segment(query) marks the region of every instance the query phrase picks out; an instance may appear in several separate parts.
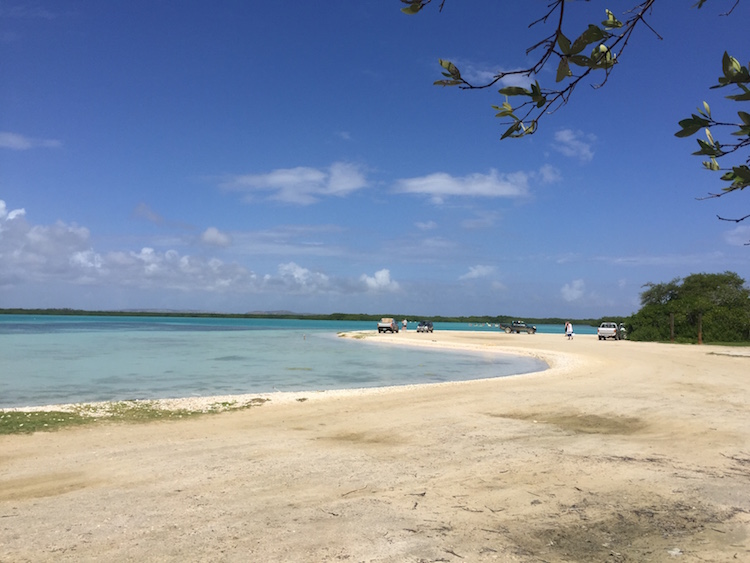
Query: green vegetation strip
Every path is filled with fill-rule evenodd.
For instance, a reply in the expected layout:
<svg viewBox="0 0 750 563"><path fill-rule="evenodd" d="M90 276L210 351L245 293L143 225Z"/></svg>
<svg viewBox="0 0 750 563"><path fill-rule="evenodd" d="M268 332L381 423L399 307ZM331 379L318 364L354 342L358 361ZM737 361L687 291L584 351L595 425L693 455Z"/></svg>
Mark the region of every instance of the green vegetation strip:
<svg viewBox="0 0 750 563"><path fill-rule="evenodd" d="M530 324L557 324L562 325L568 320L579 325L598 326L602 321L622 322L625 317L609 316L598 319L573 319L556 317L542 318L532 318L516 315L482 316L449 316L408 314L388 312L376 315L368 314L335 313L329 314L302 314L287 312L269 313L238 313L178 312L148 311L97 311L70 309L42 309L0 308L0 315L23 315L92 316L139 317L174 318L267 319L306 320L343 321L368 321L375 322L384 317L415 320L428 319L434 322L486 324L510 323L514 319L523 319Z"/></svg>
<svg viewBox="0 0 750 563"><path fill-rule="evenodd" d="M118 402L76 405L69 410L47 411L22 411L10 410L0 411L0 435L25 434L54 431L70 427L113 422L126 423L141 423L162 420L178 420L231 411L243 410L262 405L267 399L257 398L245 403L239 403L232 401L214 403L203 409L162 409L156 401L124 401Z"/></svg>

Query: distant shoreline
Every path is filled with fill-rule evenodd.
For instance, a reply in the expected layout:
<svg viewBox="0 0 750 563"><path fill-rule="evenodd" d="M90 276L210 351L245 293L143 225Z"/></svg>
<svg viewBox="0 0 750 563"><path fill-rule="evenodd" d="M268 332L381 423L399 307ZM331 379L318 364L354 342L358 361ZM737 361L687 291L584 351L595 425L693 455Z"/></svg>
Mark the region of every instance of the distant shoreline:
<svg viewBox="0 0 750 563"><path fill-rule="evenodd" d="M526 317L517 315L478 316L409 315L389 313L379 315L343 313L319 314L296 313L287 311L273 311L238 313L229 313L141 309L123 310L85 310L65 308L42 308L38 309L18 308L0 308L0 315L95 316L190 318L225 318L317 320L346 321L376 321L383 317L402 319L409 319L415 321L426 319L436 322L481 324L482 323L508 323L516 319L522 319L531 324L558 324L562 326L567 321L580 325L597 327L603 319L541 318ZM606 320L614 319L618 322L625 317L611 316Z"/></svg>

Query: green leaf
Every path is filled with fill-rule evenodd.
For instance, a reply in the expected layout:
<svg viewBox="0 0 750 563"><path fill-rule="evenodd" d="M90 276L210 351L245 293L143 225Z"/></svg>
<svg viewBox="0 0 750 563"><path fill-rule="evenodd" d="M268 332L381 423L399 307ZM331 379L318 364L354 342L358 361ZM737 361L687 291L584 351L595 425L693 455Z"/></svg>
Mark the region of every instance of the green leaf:
<svg viewBox="0 0 750 563"><path fill-rule="evenodd" d="M731 56L725 51L722 60L722 64L724 75L729 78L741 71L742 67L737 59Z"/></svg>
<svg viewBox="0 0 750 563"><path fill-rule="evenodd" d="M606 11L607 19L601 23L605 28L610 29L621 28L623 25L613 14L608 8Z"/></svg>
<svg viewBox="0 0 750 563"><path fill-rule="evenodd" d="M705 161L702 163L705 168L714 171L719 171L720 169L719 165L715 158L711 157L710 161Z"/></svg>
<svg viewBox="0 0 750 563"><path fill-rule="evenodd" d="M615 60L611 51L606 45L602 43L593 48L591 54L592 63L594 63L593 68L609 68L615 64Z"/></svg>
<svg viewBox="0 0 750 563"><path fill-rule="evenodd" d="M581 55L573 55L567 58L570 62L578 66L585 67L591 67L593 63L588 57Z"/></svg>
<svg viewBox="0 0 750 563"><path fill-rule="evenodd" d="M679 131L675 133L675 137L687 137L691 136L701 130L703 128L699 125L694 125L696 126L692 126L684 127Z"/></svg>
<svg viewBox="0 0 750 563"><path fill-rule="evenodd" d="M580 36L575 40L571 48L571 52L575 54L580 52L588 45L602 41L609 38L610 34L593 24L589 24L588 29Z"/></svg>
<svg viewBox="0 0 750 563"><path fill-rule="evenodd" d="M560 82L566 78L572 76L572 73L570 69L567 57L562 57L558 66L556 76L556 82Z"/></svg>
<svg viewBox="0 0 750 563"><path fill-rule="evenodd" d="M494 117L511 117L514 121L518 121L517 117L513 113L513 108L510 103L506 101L500 106L493 106L491 107L499 112Z"/></svg>
<svg viewBox="0 0 750 563"><path fill-rule="evenodd" d="M747 166L740 166L738 167L733 167L732 170L736 177L741 179L745 183L750 183L750 168Z"/></svg>
<svg viewBox="0 0 750 563"><path fill-rule="evenodd" d="M439 63L448 73L443 73L444 76L452 78L454 80L461 81L461 75L459 69L451 62L447 60L439 59Z"/></svg>
<svg viewBox="0 0 750 563"><path fill-rule="evenodd" d="M520 121L517 121L509 127L503 134L501 137L501 141L502 140L513 135L513 134L518 132L521 128L522 124Z"/></svg>
<svg viewBox="0 0 750 563"><path fill-rule="evenodd" d="M710 125L710 121L702 117L692 114L691 118L682 120L679 123L680 126L685 127L692 125L696 125L699 127L706 127Z"/></svg>
<svg viewBox="0 0 750 563"><path fill-rule="evenodd" d="M570 41L562 32L558 32L557 38L557 42L563 54L567 55L571 54L571 45Z"/></svg>
<svg viewBox="0 0 750 563"><path fill-rule="evenodd" d="M434 85L446 87L450 86L454 86L462 84L463 82L459 80L438 80L433 83L433 85Z"/></svg>
<svg viewBox="0 0 750 563"><path fill-rule="evenodd" d="M702 149L691 154L696 155L704 155L714 157L720 157L725 154L717 144L712 144L697 138L698 143L701 148Z"/></svg>
<svg viewBox="0 0 750 563"><path fill-rule="evenodd" d="M750 125L750 115L746 112L740 111L739 110L738 115L745 125Z"/></svg>
<svg viewBox="0 0 750 563"><path fill-rule="evenodd" d="M539 108L543 107L547 102L546 96L542 93L541 88L537 80L531 86L531 96L532 100L537 106Z"/></svg>
<svg viewBox="0 0 750 563"><path fill-rule="evenodd" d="M421 0L413 2L408 6L400 9L402 12L408 15L412 15L416 14L421 10L423 6Z"/></svg>
<svg viewBox="0 0 750 563"><path fill-rule="evenodd" d="M708 120L698 115L692 114L691 118L681 120L679 123L681 130L674 134L679 137L687 137L694 134L703 128L707 127L710 123Z"/></svg>
<svg viewBox="0 0 750 563"><path fill-rule="evenodd" d="M531 95L530 91L524 88L515 86L509 86L498 90L499 93L508 96L527 95Z"/></svg>

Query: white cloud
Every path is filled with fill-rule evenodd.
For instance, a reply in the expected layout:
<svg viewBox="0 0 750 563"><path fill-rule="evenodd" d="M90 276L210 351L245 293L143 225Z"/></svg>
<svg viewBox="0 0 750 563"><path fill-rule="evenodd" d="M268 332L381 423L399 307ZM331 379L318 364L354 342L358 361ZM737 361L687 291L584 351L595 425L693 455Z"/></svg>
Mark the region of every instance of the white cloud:
<svg viewBox="0 0 750 563"><path fill-rule="evenodd" d="M293 262L288 263L279 265L278 269L280 281L284 284L286 291L301 292L305 293L327 291L332 287L328 276L318 272L314 272L306 268L300 266Z"/></svg>
<svg viewBox="0 0 750 563"><path fill-rule="evenodd" d="M24 209L8 210L4 201L0 200L0 287L17 289L32 283L46 283L55 288L55 293L62 293L62 284L97 286L111 290L119 287L145 290L244 294L308 295L313 294L355 294L373 291L386 292L399 290L399 284L391 279L389 270L383 269L370 276L364 275L358 278L331 278L327 274L306 268L292 261L280 264L274 273L259 275L242 264L226 262L215 257L189 254L173 249L160 249L153 246L144 246L137 250L125 249L103 252L94 248L89 230L81 226L59 222L52 225L33 225L28 223ZM223 243L229 238L216 228L209 228L200 236L203 242ZM320 255L330 251L320 250L318 245L308 251L302 245L294 244L295 252L291 248L282 248L280 252L298 256L302 248L305 255ZM309 233L309 229L288 230L288 235ZM269 249L266 254L279 255L277 246L275 253ZM243 244L241 232L235 236ZM326 232L336 230L331 227L322 229Z"/></svg>
<svg viewBox="0 0 750 563"><path fill-rule="evenodd" d="M543 165L535 174L542 182L547 184L552 183L559 181L562 177L558 169L550 165Z"/></svg>
<svg viewBox="0 0 750 563"><path fill-rule="evenodd" d="M596 137L590 134L586 134L580 131L574 131L570 129L564 129L556 132L554 136L555 140L554 149L566 156L576 158L583 162L587 162L592 160L594 155L592 148L592 143L596 141Z"/></svg>
<svg viewBox="0 0 750 563"><path fill-rule="evenodd" d="M478 265L470 267L467 273L459 277L459 280L465 280L474 279L482 277L487 277L495 272L495 267L482 265Z"/></svg>
<svg viewBox="0 0 750 563"><path fill-rule="evenodd" d="M89 230L84 227L59 221L52 225L31 225L27 222L24 210L7 211L5 202L0 201L0 286L12 286L38 282L65 282L75 284L98 284L104 286L114 286L211 291L231 287L241 290L257 289L255 274L236 264L225 264L215 259L206 259L183 255L174 250L160 251L147 247L137 251L98 252L92 247Z"/></svg>
<svg viewBox="0 0 750 563"><path fill-rule="evenodd" d="M257 275L237 263L226 263L215 258L206 258L180 254L176 250L158 251L149 247L145 247L138 251L126 251L112 252L103 256L104 278L110 283L143 288L172 289L186 291L202 291L219 292L231 289L237 292L245 292L258 290Z"/></svg>
<svg viewBox="0 0 750 563"><path fill-rule="evenodd" d="M727 262L727 257L720 251L715 251L710 253L696 254L633 255L627 256L602 256L596 257L596 261L617 265L632 266L636 267L647 266L695 267L706 267L707 264L718 265L725 265Z"/></svg>
<svg viewBox="0 0 750 563"><path fill-rule="evenodd" d="M339 162L333 164L326 170L304 167L299 167L288 169L279 169L265 174L236 176L219 185L222 189L244 193L247 200L252 200L254 194L267 193L270 199L302 205L309 205L329 196L344 197L367 186L367 182L363 173L357 165Z"/></svg>
<svg viewBox="0 0 750 563"><path fill-rule="evenodd" d="M69 260L71 265L91 269L101 269L103 265L103 260L101 256L90 249L89 250L73 252L71 255Z"/></svg>
<svg viewBox="0 0 750 563"><path fill-rule="evenodd" d="M7 212L4 202L0 202L0 285L56 278L70 280L76 277L75 269L82 260L75 258L90 250L88 229L74 225L70 225L60 222L47 226L30 226L26 220L24 210L15 210Z"/></svg>
<svg viewBox="0 0 750 563"><path fill-rule="evenodd" d="M209 227L201 234L201 241L205 244L213 246L224 247L230 246L231 242L230 236L223 233L214 227Z"/></svg>
<svg viewBox="0 0 750 563"><path fill-rule="evenodd" d="M523 172L501 174L493 169L487 174L474 173L463 177L457 177L444 173L434 173L426 176L397 180L395 188L397 192L419 194L430 196L433 203L441 203L450 196L489 197L493 198L502 197L520 197L527 194L529 175Z"/></svg>
<svg viewBox="0 0 750 563"><path fill-rule="evenodd" d="M4 200L0 200L0 220L4 220L11 221L18 217L21 217L25 215L25 209L16 209L9 212L7 209L6 203ZM2 231L2 223L0 223L0 231Z"/></svg>
<svg viewBox="0 0 750 563"><path fill-rule="evenodd" d="M354 165L343 163L335 163L329 168L327 185L320 195L326 195L345 196L352 192L366 187L367 183L362 172Z"/></svg>
<svg viewBox="0 0 750 563"><path fill-rule="evenodd" d="M559 264L563 264L581 261L583 259L581 255L577 253L573 252L567 252L567 253L560 255L554 259L555 263Z"/></svg>
<svg viewBox="0 0 750 563"><path fill-rule="evenodd" d="M35 148L58 148L62 146L61 142L57 140L45 139L34 139L16 133L0 131L0 148L5 148L13 150L27 150Z"/></svg>
<svg viewBox="0 0 750 563"><path fill-rule="evenodd" d="M387 269L382 269L374 273L374 276L368 276L364 274L359 278L366 286L369 290L376 291L397 291L401 288L398 283L390 278L390 271Z"/></svg>
<svg viewBox="0 0 750 563"><path fill-rule="evenodd" d="M576 301L582 297L584 293L585 287L584 281L581 279L576 279L578 280L573 280L570 284L566 284L562 287L561 292L563 299L568 302Z"/></svg>
<svg viewBox="0 0 750 563"><path fill-rule="evenodd" d="M433 221L429 221L425 222L416 222L415 225L418 229L425 231L432 230L436 228L437 228L437 223Z"/></svg>
<svg viewBox="0 0 750 563"><path fill-rule="evenodd" d="M734 246L743 246L750 243L750 226L741 225L736 227L735 228L724 233L724 238L727 243Z"/></svg>

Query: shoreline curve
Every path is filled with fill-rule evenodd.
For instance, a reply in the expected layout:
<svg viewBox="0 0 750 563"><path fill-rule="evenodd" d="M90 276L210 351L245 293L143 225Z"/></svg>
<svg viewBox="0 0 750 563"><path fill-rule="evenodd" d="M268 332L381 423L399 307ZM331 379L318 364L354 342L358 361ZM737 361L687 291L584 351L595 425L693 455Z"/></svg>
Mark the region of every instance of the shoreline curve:
<svg viewBox="0 0 750 563"><path fill-rule="evenodd" d="M502 333L490 333L483 331L449 331L438 333L403 332L392 335L369 330L340 332L339 337L357 340L366 339L369 344L437 349L446 352L491 353L536 358L548 366L542 370L491 377L451 381L380 386L359 388L327 389L300 391L282 391L165 398L150 398L50 404L0 408L0 412L76 412L86 407L91 415L95 416L109 405L121 403L146 404L153 408L172 411L185 410L200 412L216 412L239 409L263 402L269 406L309 400L316 400L333 397L339 398L358 395L403 392L428 386L448 386L472 382L544 374L550 376L564 374L581 365L582 359L570 354L541 349L533 350L512 344L513 338L539 338L543 340L551 335L506 335ZM220 407L231 403L231 407Z"/></svg>

